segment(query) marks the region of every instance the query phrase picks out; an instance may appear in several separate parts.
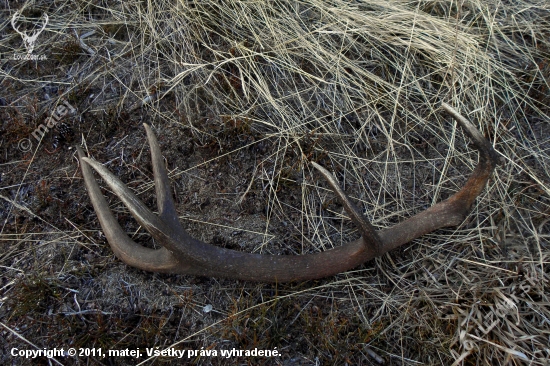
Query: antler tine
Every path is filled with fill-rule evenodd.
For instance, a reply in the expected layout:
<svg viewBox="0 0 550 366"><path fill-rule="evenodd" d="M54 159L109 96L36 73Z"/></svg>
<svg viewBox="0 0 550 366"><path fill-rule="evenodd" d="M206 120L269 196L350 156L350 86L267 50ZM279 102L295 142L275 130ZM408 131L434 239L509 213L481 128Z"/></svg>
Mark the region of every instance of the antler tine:
<svg viewBox="0 0 550 366"><path fill-rule="evenodd" d="M169 181L156 138L150 128L144 123L151 148L153 170L160 216L158 217L131 191L115 176L105 167L94 160L83 156L81 160L90 165L103 178L105 182L127 207L134 218L165 248L172 252L180 262L186 264L179 273L189 274L188 267L195 267L198 262L208 268L214 269L218 266L209 264L212 260L206 254L215 256L219 255L218 250L222 249L199 241L188 235L177 219L172 197L169 191ZM161 218L172 215L167 221Z"/></svg>
<svg viewBox="0 0 550 366"><path fill-rule="evenodd" d="M178 232L179 226L170 226L170 222L165 223L158 217L133 193L115 176L106 168L95 160L83 156L81 160L90 166L103 178L105 182L119 198L127 207L132 215L138 222L142 226L164 247L172 251L180 250L180 246L176 244L175 240L180 239L186 241L190 240L192 242L194 239L190 237L184 232ZM91 200L94 202L95 198Z"/></svg>
<svg viewBox="0 0 550 366"><path fill-rule="evenodd" d="M474 145L480 154L478 164L463 188L452 197L447 200L453 199L462 203L462 221L468 213L475 201L476 197L480 194L493 171L498 164L499 157L489 142L473 124L454 109L446 103L442 103L442 108L448 112L453 117L472 140Z"/></svg>
<svg viewBox="0 0 550 366"><path fill-rule="evenodd" d="M162 154L156 137L150 127L146 123L142 124L145 128L151 151L151 155L153 170L156 193L158 207L161 219L168 222L173 225L181 225L178 220L173 199L170 190L170 185L167 172L163 160Z"/></svg>
<svg viewBox="0 0 550 366"><path fill-rule="evenodd" d="M462 189L447 199L390 228L375 232L371 224L359 213L340 188L330 173L316 163L311 162L323 175L339 198L354 223L360 228L363 238L370 238L366 242L370 245L378 244L377 248L380 255L398 247L428 233L440 228L459 225L468 214L476 198L480 194L492 172L497 164L498 156L490 144L473 124L446 103L442 103L442 108L450 114L457 121L464 131L473 141L474 145L479 152L479 161L474 171Z"/></svg>
<svg viewBox="0 0 550 366"><path fill-rule="evenodd" d="M448 112L460 125L465 133L473 140L475 148L479 151L479 162L462 189L447 199L390 228L381 231L380 236L384 247L383 252L387 252L423 235L440 228L459 225L465 219L477 197L482 191L498 162L498 156L491 145L475 127L474 125L447 104L442 103L442 108Z"/></svg>
<svg viewBox="0 0 550 366"><path fill-rule="evenodd" d="M311 164L322 174L338 197L341 203L353 222L358 228L365 242L376 255L380 255L383 247L383 244L379 236L376 232L374 228L370 223L360 212L343 191L334 177L329 171L312 160Z"/></svg>
<svg viewBox="0 0 550 366"><path fill-rule="evenodd" d="M107 203L102 194L89 166L84 160L84 154L81 148L77 145L77 151L84 180L95 211L98 217L104 233L110 245L116 256L129 265L145 270L159 272L173 272L179 264L175 258L164 248L157 250L146 248L136 243L129 238L119 225L111 212Z"/></svg>
<svg viewBox="0 0 550 366"><path fill-rule="evenodd" d="M474 145L480 152L479 163L463 188L450 198L391 228L377 232L355 207L341 189L336 180L328 171L316 163L311 163L327 180L354 222L359 228L362 234L361 238L342 246L319 253L293 256L276 256L244 253L217 247L197 240L188 235L178 221L170 191L168 178L156 138L149 127L145 125L151 150L160 218L156 216L117 178L107 169L100 164L79 154L88 189L103 228L114 226L120 228L111 215L107 216L105 212L108 208L95 182L93 186L87 182L93 179L90 172L84 172L88 164L98 172L113 191L129 209L131 213L136 219L171 255L170 260L176 259L178 265L171 265L171 272L269 282L285 282L321 278L351 269L362 263L438 228L457 225L464 219L475 199L485 185L496 164L497 156L492 147L472 124L447 105L442 105L459 123L474 141ZM118 258L141 269L156 270L142 265L138 265L124 257ZM113 249L118 246L111 241L119 238L111 235L107 237ZM137 246L135 242L123 244Z"/></svg>

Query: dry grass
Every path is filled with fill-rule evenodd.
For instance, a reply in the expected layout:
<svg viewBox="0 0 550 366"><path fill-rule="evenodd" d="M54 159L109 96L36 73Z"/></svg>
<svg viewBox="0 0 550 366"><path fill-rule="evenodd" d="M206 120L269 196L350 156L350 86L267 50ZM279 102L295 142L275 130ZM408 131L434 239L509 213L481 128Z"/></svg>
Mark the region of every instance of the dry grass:
<svg viewBox="0 0 550 366"><path fill-rule="evenodd" d="M10 356L11 348L79 347L114 349L157 347L183 349L278 349L281 357L236 357L234 364L320 365L417 364L470 365L548 365L550 337L549 265L550 257L550 5L546 0L398 1L234 1L37 1L27 4L0 2L0 114L1 118L0 237L0 361L4 364L30 364ZM107 165L154 208L150 165L141 122L153 122L168 162L181 218L192 235L218 245L249 251L283 254L316 252L348 241L359 235L325 184L307 163L313 159L334 172L345 189L377 227L388 227L449 196L459 188L477 161L460 129L437 108L444 100L476 123L498 152L502 161L469 218L457 228L440 230L347 273L320 281L278 286L233 281L152 274L129 268L116 259L108 248L83 187L71 144L84 142L90 154ZM65 119L75 136L52 153L54 130L28 152L17 147L43 120L62 97L79 111ZM25 53L21 38L9 24L17 9L30 19L47 12L50 20L33 53L48 56L42 61L13 60L13 52ZM147 359L85 357L56 359L60 364L161 364L175 360L165 357ZM148 245L147 238L120 203L110 195L111 206L130 236ZM197 357L185 362L202 365L226 364L221 357Z"/></svg>

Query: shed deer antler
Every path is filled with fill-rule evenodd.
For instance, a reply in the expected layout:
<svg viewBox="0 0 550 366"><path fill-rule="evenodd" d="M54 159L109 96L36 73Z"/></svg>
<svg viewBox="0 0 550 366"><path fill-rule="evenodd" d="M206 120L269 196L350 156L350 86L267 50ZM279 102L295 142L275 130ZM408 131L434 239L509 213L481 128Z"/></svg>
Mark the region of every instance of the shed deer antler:
<svg viewBox="0 0 550 366"><path fill-rule="evenodd" d="M476 198L481 192L497 164L497 155L490 144L472 124L447 104L441 106L458 122L479 152L479 162L463 188L448 199L390 228L377 231L355 207L339 186L335 178L324 168L312 161L313 166L323 175L339 198L344 208L361 232L361 238L341 246L319 253L303 255L267 255L246 253L217 247L192 238L184 229L178 220L173 199L170 192L169 180L157 140L150 127L145 125L151 152L159 215L157 216L105 167L94 160L84 157L82 150L78 148L82 172L89 195L106 237L117 257L129 265L148 271L214 277L220 277L263 282L287 282L322 278L346 271L439 228L459 225L464 220ZM148 249L131 240L116 221L93 176L90 166L97 171L107 184L128 208L139 224L144 227L163 248L159 249Z"/></svg>

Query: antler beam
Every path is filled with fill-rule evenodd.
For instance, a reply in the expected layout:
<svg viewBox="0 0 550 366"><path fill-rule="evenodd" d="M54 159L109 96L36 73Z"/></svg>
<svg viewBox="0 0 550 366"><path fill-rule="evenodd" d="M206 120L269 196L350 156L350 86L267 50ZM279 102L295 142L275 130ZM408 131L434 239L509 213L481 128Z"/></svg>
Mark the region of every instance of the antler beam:
<svg viewBox="0 0 550 366"><path fill-rule="evenodd" d="M377 231L355 207L339 186L335 178L325 169L316 163L311 164L323 175L339 198L346 211L360 230L361 238L339 247L315 254L299 255L266 255L246 253L217 247L192 238L184 229L178 220L170 188L168 177L157 140L150 127L145 125L151 153L159 215L155 214L128 189L123 183L101 164L85 156L81 149L77 148L84 180L95 211L108 241L116 256L127 264L147 271L227 278L264 282L288 282L322 278L352 269L365 262L437 229L460 224L468 214L476 198L484 188L497 163L497 155L490 144L472 124L447 104L442 104L442 108L454 118L472 140L475 147L479 152L479 163L462 189L446 200L390 228ZM157 250L146 248L132 241L121 228L111 212L92 173L92 167L127 207L139 224L145 228L163 248Z"/></svg>

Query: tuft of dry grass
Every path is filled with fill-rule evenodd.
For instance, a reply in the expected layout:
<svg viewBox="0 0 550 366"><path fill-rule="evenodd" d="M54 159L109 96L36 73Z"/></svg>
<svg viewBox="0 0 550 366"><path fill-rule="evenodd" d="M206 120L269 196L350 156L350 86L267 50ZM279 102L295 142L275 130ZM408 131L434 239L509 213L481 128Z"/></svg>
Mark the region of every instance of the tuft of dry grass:
<svg viewBox="0 0 550 366"><path fill-rule="evenodd" d="M205 1L40 1L0 4L0 335L0 363L30 364L10 354L12 348L37 349L60 347L220 350L278 349L278 357L234 357L235 364L298 365L344 364L547 365L550 358L550 302L548 298L550 247L550 5L546 0L382 1L345 0ZM438 107L444 100L472 120L500 154L501 163L470 216L459 227L440 230L349 272L322 280L280 286L146 273L125 266L112 255L85 192L71 144L79 143L125 181L151 207L155 207L151 168L141 122L153 123L166 157L182 222L193 236L220 246L259 253L300 254L321 251L356 238L358 233L327 186L312 171L308 162L315 161L335 173L345 190L377 228L386 228L451 195L463 184L477 159L464 135ZM27 30L46 12L50 19L33 52L47 58L37 62L12 57L26 52L20 35L11 28L11 16L18 10ZM72 139L53 128L39 143L30 135L63 99L78 111L62 118L74 133ZM176 361L168 357L89 357L48 360L60 364L157 364ZM118 200L106 192L120 224L135 241L154 246ZM222 357L194 357L185 360L194 365L226 364ZM20 144L27 137L33 143L29 150Z"/></svg>

